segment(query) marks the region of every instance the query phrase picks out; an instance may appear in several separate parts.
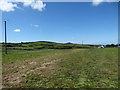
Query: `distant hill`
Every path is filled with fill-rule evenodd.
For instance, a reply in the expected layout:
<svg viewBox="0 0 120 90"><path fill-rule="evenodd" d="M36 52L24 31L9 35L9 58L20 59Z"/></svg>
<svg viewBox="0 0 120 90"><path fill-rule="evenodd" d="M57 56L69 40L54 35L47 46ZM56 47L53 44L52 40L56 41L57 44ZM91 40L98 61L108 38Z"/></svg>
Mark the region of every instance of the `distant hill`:
<svg viewBox="0 0 120 90"><path fill-rule="evenodd" d="M80 48L91 48L99 46L97 45L87 45L75 44L68 42L70 43L59 43L47 41L38 41L34 42L28 42L14 43L7 43L8 50L9 49L23 50L27 50L42 49L65 49ZM3 48L6 46L4 45L6 44L2 43Z"/></svg>

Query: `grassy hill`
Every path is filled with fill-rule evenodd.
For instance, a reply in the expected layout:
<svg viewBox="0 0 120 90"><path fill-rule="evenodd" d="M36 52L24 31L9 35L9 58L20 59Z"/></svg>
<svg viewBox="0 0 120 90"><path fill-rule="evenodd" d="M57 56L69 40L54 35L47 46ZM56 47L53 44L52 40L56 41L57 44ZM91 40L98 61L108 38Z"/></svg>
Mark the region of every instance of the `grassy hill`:
<svg viewBox="0 0 120 90"><path fill-rule="evenodd" d="M14 43L7 43L7 45L8 49L19 50L27 50L42 49L65 49L80 48L90 48L97 47L97 45L83 45L79 44L67 43L60 43L45 41L38 41L36 42L28 42ZM6 44L2 43L3 48L6 46L4 45Z"/></svg>

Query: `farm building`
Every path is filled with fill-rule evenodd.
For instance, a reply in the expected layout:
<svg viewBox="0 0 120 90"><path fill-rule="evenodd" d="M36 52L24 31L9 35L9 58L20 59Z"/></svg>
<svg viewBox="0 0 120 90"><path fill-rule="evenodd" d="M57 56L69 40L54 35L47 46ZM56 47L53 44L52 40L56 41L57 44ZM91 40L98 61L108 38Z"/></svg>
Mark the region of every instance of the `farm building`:
<svg viewBox="0 0 120 90"><path fill-rule="evenodd" d="M104 45L102 45L97 48L105 48Z"/></svg>

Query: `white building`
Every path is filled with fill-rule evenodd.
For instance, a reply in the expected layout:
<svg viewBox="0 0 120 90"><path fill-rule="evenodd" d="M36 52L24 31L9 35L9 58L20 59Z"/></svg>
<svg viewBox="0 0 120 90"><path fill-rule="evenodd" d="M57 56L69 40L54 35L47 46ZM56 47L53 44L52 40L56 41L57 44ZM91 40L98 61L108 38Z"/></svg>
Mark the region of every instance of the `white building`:
<svg viewBox="0 0 120 90"><path fill-rule="evenodd" d="M106 48L102 45L97 48Z"/></svg>

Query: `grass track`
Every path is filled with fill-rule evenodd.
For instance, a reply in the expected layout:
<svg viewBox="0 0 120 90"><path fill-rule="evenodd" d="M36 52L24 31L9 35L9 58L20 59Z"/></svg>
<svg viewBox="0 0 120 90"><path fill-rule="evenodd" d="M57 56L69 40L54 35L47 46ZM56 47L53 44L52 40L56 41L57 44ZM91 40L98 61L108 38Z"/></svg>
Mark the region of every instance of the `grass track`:
<svg viewBox="0 0 120 90"><path fill-rule="evenodd" d="M29 51L9 51L9 55L3 55L3 86L6 87L31 87L36 88L34 87L41 88L82 88L80 87L87 88L117 88L118 86L118 49L116 48L106 48L104 49L79 49L59 50L49 50Z"/></svg>

